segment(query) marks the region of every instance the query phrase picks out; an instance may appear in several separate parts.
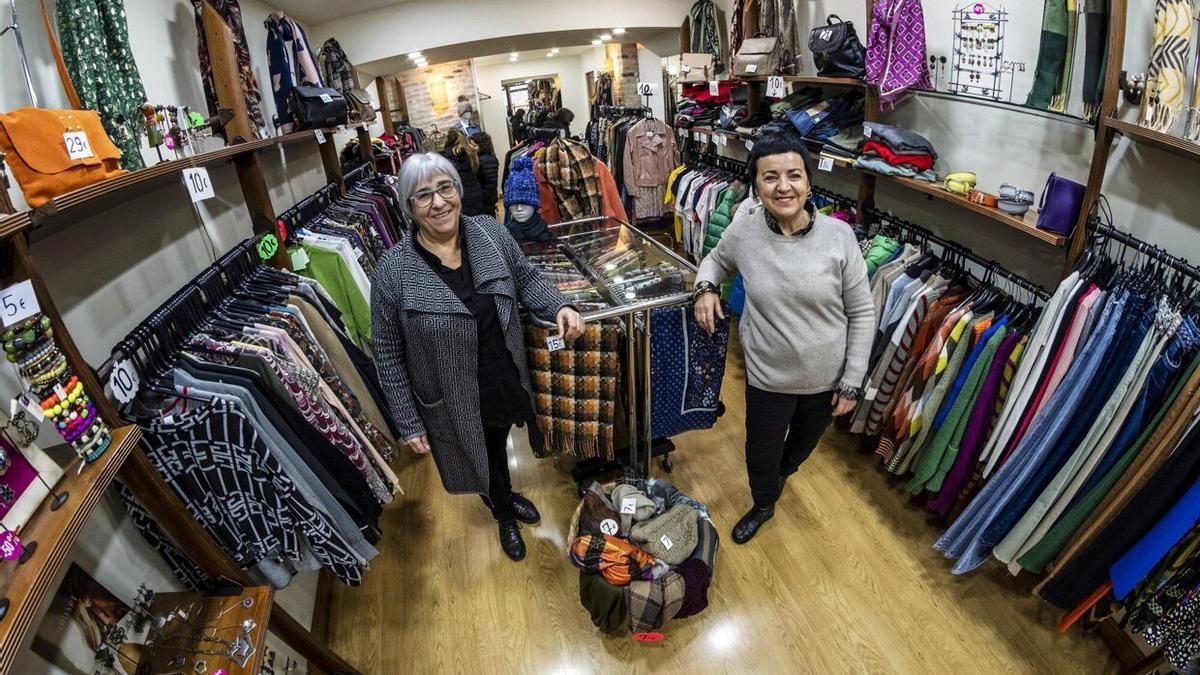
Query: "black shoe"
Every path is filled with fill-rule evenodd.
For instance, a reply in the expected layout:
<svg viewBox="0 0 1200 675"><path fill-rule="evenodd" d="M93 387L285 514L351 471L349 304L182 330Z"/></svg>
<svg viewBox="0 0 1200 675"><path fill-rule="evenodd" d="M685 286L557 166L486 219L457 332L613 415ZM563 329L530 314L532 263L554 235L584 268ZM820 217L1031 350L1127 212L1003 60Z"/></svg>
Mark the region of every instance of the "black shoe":
<svg viewBox="0 0 1200 675"><path fill-rule="evenodd" d="M752 539L760 528L774 516L774 507L759 507L755 506L740 519L733 529L732 534L733 540L739 544L743 544Z"/></svg>
<svg viewBox="0 0 1200 675"><path fill-rule="evenodd" d="M520 561L526 556L526 548L515 520L507 520L498 522L499 539L501 547L505 554L513 561Z"/></svg>
<svg viewBox="0 0 1200 675"><path fill-rule="evenodd" d="M540 520L540 513L534 504L528 499L519 493L513 492L513 511L517 520L526 524L537 524Z"/></svg>

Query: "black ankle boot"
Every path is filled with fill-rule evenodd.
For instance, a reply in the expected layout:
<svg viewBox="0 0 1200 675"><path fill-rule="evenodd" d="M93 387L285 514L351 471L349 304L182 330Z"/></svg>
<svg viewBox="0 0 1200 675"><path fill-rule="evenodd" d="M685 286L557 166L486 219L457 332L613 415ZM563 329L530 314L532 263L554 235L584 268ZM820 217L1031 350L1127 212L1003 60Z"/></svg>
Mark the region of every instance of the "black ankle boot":
<svg viewBox="0 0 1200 675"><path fill-rule="evenodd" d="M526 524L537 524L540 520L540 513L534 504L528 499L519 493L513 492L513 511L517 520Z"/></svg>
<svg viewBox="0 0 1200 675"><path fill-rule="evenodd" d="M733 529L732 536L734 541L739 544L743 544L752 539L760 528L774 516L774 507L759 507L755 506L740 519Z"/></svg>
<svg viewBox="0 0 1200 675"><path fill-rule="evenodd" d="M499 539L501 547L505 554L513 561L520 561L526 556L526 548L524 543L518 526L516 520L506 520L498 522Z"/></svg>

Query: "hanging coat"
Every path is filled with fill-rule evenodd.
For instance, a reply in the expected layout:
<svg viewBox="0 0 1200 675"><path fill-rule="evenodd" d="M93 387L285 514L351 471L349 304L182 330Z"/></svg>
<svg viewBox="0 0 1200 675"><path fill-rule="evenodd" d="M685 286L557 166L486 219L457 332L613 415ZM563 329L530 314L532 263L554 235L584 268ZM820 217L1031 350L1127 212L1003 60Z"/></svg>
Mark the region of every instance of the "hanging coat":
<svg viewBox="0 0 1200 675"><path fill-rule="evenodd" d="M477 326L471 313L415 250L412 237L406 237L380 260L372 290L373 335L378 368L391 413L404 440L426 435L444 487L449 493L488 493L489 471L479 399ZM551 322L568 301L525 259L514 239L491 217L462 218L463 234L476 290L494 296L506 344L520 373L521 384L533 401L518 302L537 317Z"/></svg>

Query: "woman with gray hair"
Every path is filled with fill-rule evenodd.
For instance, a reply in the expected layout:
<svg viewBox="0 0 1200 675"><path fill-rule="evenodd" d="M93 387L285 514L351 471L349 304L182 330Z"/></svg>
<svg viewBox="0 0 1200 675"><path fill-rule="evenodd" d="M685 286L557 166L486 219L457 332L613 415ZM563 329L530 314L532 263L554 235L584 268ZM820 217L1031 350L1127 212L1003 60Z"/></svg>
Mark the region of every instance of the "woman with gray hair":
<svg viewBox="0 0 1200 675"><path fill-rule="evenodd" d="M429 152L405 159L399 177L401 208L415 226L410 233L381 259L372 289L373 334L377 364L389 407L405 441L417 454L433 454L444 488L451 493L479 493L498 521L501 548L512 560L522 560L526 550L516 521L533 524L541 518L534 504L511 489L506 447L512 425L531 421L534 411L518 303L543 320L556 321L560 336L571 341L583 333L583 319L549 281L530 265L511 236L491 216L462 216L462 180L447 158Z"/></svg>

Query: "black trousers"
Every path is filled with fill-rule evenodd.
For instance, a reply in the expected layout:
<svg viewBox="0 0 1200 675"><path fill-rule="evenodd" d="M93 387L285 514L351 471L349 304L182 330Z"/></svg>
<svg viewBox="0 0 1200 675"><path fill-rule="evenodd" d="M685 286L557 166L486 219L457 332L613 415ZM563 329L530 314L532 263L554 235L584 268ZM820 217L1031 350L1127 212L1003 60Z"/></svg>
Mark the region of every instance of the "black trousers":
<svg viewBox="0 0 1200 675"><path fill-rule="evenodd" d="M484 432L489 468L489 494L481 497L497 521L512 520L516 517L513 510L513 497L507 452L507 440L512 427L508 425L501 427L485 427Z"/></svg>
<svg viewBox="0 0 1200 675"><path fill-rule="evenodd" d="M769 507L778 500L782 487L782 480L796 472L801 464L810 456L832 419L832 391L809 395L794 395L769 392L746 385L746 460L750 489L756 507Z"/></svg>

